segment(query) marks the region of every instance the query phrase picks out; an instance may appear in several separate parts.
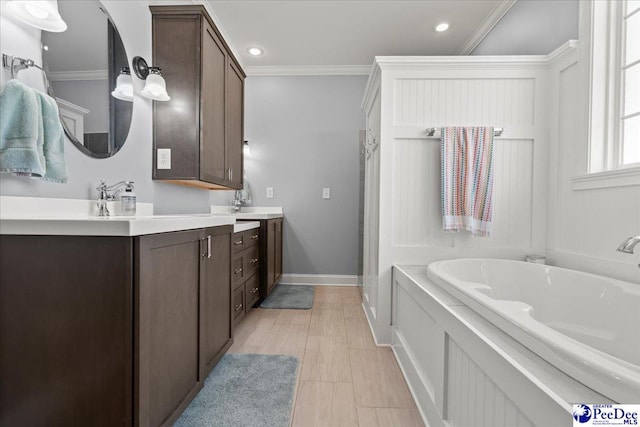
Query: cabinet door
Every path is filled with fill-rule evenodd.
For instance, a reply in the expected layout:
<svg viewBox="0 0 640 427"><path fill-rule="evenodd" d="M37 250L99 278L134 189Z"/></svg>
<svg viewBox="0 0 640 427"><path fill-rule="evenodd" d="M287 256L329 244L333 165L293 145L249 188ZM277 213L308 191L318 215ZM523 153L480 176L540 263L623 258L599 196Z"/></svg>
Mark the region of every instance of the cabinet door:
<svg viewBox="0 0 640 427"><path fill-rule="evenodd" d="M200 263L202 248L201 240L204 236L204 230L184 231L137 237L136 273L135 348L134 380L135 397L138 407L136 425L143 426L170 425L202 387L203 371L200 361L201 338L200 333L201 312Z"/></svg>
<svg viewBox="0 0 640 427"><path fill-rule="evenodd" d="M132 240L128 237L56 236L21 236L1 235L0 240L0 426L132 426L132 341Z"/></svg>
<svg viewBox="0 0 640 427"><path fill-rule="evenodd" d="M203 76L201 80L201 103L202 107L201 116L200 173L201 180L217 184L227 184L228 173L226 163L227 153L225 137L225 87L227 56L225 48L208 22L203 17L202 48L202 70Z"/></svg>
<svg viewBox="0 0 640 427"><path fill-rule="evenodd" d="M227 110L226 125L227 129L226 136L227 160L227 166L229 169L229 186L238 189L242 189L243 177L243 112L244 84L243 75L233 61L229 57L227 72L227 87L226 112Z"/></svg>
<svg viewBox="0 0 640 427"><path fill-rule="evenodd" d="M202 266L203 270L204 316L203 331L205 375L207 375L231 345L232 339L231 316L231 279L230 270L231 234L228 232L224 234L217 234L220 232L214 228L206 231L207 236L210 236L211 256L203 258Z"/></svg>
<svg viewBox="0 0 640 427"><path fill-rule="evenodd" d="M277 219L275 223L275 237L274 260L274 284L277 284L281 277L282 273L282 263L283 241L283 219Z"/></svg>
<svg viewBox="0 0 640 427"><path fill-rule="evenodd" d="M266 263L266 282L265 287L267 291L267 295L270 293L275 283L275 259L276 237L276 220L268 220L267 222Z"/></svg>

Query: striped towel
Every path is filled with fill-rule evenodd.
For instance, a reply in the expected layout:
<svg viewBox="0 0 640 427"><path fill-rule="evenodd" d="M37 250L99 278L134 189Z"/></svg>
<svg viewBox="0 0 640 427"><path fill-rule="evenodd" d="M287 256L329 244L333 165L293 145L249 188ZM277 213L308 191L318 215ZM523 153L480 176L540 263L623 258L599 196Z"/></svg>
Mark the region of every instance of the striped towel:
<svg viewBox="0 0 640 427"><path fill-rule="evenodd" d="M443 230L466 230L475 235L487 236L491 233L492 210L493 172L493 145L494 133L492 127L446 127L441 130L442 200Z"/></svg>

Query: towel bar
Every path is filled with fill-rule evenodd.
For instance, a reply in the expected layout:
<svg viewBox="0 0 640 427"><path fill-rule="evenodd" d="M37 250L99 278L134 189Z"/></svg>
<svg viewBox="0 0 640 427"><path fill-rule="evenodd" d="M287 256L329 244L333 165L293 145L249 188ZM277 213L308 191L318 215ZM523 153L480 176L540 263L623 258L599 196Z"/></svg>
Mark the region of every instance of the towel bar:
<svg viewBox="0 0 640 427"><path fill-rule="evenodd" d="M4 68L11 71L11 75L12 79L15 79L18 73L23 70L34 67L42 71L43 73L46 88L46 92L53 97L50 81L47 70L44 68L38 65L31 59L26 59L18 57L12 55L8 55L3 53L2 56L2 64Z"/></svg>
<svg viewBox="0 0 640 427"><path fill-rule="evenodd" d="M427 136L431 137L435 135L435 132L439 131L439 128L435 128L431 127L433 128L427 128L426 130ZM497 137L503 136L502 135L505 130L504 128L494 128L494 136Z"/></svg>

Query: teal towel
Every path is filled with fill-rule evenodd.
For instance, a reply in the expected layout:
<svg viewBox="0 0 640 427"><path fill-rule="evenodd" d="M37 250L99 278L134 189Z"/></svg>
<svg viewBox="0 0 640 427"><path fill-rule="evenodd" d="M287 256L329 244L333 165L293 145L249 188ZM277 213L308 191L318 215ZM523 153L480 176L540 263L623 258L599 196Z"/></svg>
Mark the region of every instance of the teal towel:
<svg viewBox="0 0 640 427"><path fill-rule="evenodd" d="M39 146L40 111L39 98L34 90L16 80L10 80L0 94L0 172L7 172L40 177L45 174L45 166L44 153Z"/></svg>
<svg viewBox="0 0 640 427"><path fill-rule="evenodd" d="M67 171L64 153L64 147L65 137L59 114L57 103L52 97L40 92L36 92L39 98L40 106L42 128L43 150L45 162L45 174L42 179L48 181L59 183L67 183Z"/></svg>
<svg viewBox="0 0 640 427"><path fill-rule="evenodd" d="M16 80L10 80L0 94L0 172L8 172L23 176L29 176L38 177L51 182L63 183L67 181L66 163L64 157L64 133L60 121L56 102L52 98L25 85Z"/></svg>

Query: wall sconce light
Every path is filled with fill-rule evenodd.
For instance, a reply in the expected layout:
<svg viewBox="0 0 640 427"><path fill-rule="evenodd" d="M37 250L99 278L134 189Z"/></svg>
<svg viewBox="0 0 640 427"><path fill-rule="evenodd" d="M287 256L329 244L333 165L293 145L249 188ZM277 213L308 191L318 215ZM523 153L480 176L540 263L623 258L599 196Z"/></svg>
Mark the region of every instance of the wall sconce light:
<svg viewBox="0 0 640 427"><path fill-rule="evenodd" d="M166 90L166 83L162 76L160 67L149 67L145 60L141 57L137 56L133 58L133 69L136 75L141 79L146 81L145 86L141 92L142 95L150 99L158 101L169 101L170 98Z"/></svg>
<svg viewBox="0 0 640 427"><path fill-rule="evenodd" d="M246 139L243 143L243 155L246 157L251 157L251 150L247 140Z"/></svg>
<svg viewBox="0 0 640 427"><path fill-rule="evenodd" d="M116 81L116 88L110 93L113 97L120 100L132 102L133 100L133 91L132 78L130 74L130 67L122 67L119 75Z"/></svg>
<svg viewBox="0 0 640 427"><path fill-rule="evenodd" d="M6 7L9 14L25 24L50 32L62 32L67 29L67 25L58 12L58 7L57 0L12 0L7 3Z"/></svg>

